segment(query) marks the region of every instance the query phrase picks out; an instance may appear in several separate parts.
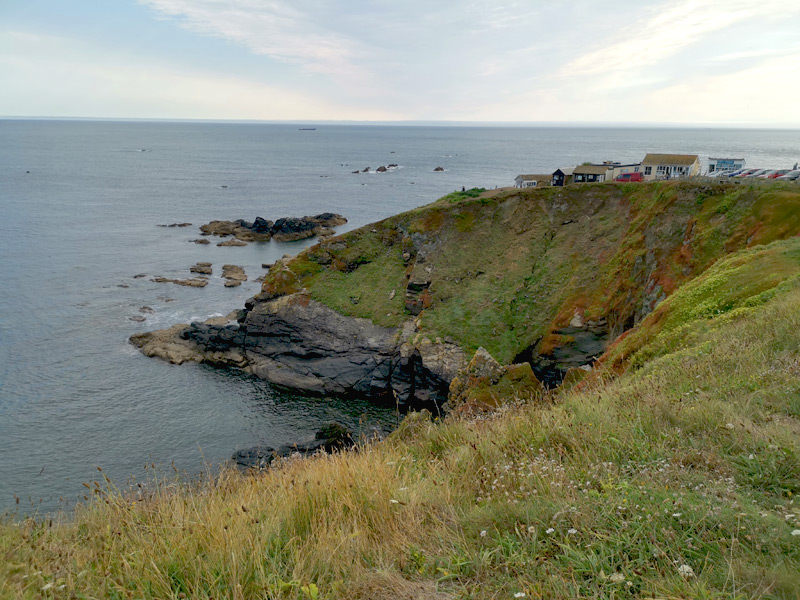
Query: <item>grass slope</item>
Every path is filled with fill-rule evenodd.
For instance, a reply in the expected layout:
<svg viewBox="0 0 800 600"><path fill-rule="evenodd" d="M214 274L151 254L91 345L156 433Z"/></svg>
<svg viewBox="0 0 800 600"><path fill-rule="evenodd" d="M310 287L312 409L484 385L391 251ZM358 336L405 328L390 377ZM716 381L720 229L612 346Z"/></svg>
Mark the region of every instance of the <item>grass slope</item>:
<svg viewBox="0 0 800 600"><path fill-rule="evenodd" d="M268 295L307 289L315 299L347 315L369 318L381 325L396 326L412 316L404 308L406 281L420 277L432 282L424 295L425 309L418 322L422 332L432 338L448 338L473 351L482 345L502 363L509 363L519 353L535 343L544 354L564 343L555 330L568 324L577 311L585 320L607 320L612 338L628 329L650 311L653 304L701 273L723 255L800 233L800 189L791 185L762 186L661 182L648 184L604 184L484 193L455 193L425 207L381 221L313 247L289 263L286 269L270 271L263 288ZM424 252L424 263L412 255Z"/></svg>
<svg viewBox="0 0 800 600"><path fill-rule="evenodd" d="M481 421L449 419L439 424L411 414L388 441L345 454L295 461L253 478L229 472L192 487L159 486L139 501L99 485L93 502L78 509L74 519L59 524L30 520L0 525L0 596L11 598L374 598L625 598L800 598L800 454L800 238L736 253L690 285L681 287L628 339L635 366L617 377L598 378L554 395L547 404L520 404Z"/></svg>

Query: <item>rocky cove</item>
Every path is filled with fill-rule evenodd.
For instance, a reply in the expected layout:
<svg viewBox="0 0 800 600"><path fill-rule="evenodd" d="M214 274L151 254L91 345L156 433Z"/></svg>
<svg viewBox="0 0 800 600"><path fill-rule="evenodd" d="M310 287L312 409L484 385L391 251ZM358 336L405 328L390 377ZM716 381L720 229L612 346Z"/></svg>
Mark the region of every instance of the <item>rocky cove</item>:
<svg viewBox="0 0 800 600"><path fill-rule="evenodd" d="M277 261L266 275L261 292L224 320L186 324L130 337L143 354L176 363L195 362L241 369L274 384L311 394L364 397L409 408L471 412L490 409L512 396L540 397L545 387L559 386L566 376L573 383L587 376L617 339L643 319L681 283L704 271L722 250L729 253L761 241L764 198L752 190L688 182L631 186L604 184L537 190L499 190L479 194L455 193L419 209L322 241L294 257ZM725 204L737 209L718 212L714 207ZM779 237L781 230L771 229L770 237Z"/></svg>

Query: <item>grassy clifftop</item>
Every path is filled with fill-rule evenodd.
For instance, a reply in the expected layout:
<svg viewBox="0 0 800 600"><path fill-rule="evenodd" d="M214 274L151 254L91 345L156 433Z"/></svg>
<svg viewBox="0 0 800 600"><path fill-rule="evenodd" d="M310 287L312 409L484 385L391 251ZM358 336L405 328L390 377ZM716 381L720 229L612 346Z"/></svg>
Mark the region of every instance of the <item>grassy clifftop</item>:
<svg viewBox="0 0 800 600"><path fill-rule="evenodd" d="M431 205L393 217L315 246L289 263L285 269L271 271L264 285L266 296L306 288L314 298L347 315L366 317L382 325L397 325L421 309L420 330L432 338L449 338L470 350L484 346L501 362L508 363L534 344L536 352L549 353L571 341L557 332L579 315L581 322L600 323L612 339L638 322L661 300L727 253L794 235L800 230L800 192L796 186L742 186L680 182L663 182L650 184L593 185L475 194L454 193Z"/></svg>

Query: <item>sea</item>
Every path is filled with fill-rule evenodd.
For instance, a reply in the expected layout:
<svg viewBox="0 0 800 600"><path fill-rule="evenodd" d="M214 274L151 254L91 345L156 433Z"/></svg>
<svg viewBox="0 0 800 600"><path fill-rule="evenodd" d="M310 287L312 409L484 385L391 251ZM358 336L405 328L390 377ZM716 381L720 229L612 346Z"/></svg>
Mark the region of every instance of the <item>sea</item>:
<svg viewBox="0 0 800 600"><path fill-rule="evenodd" d="M639 162L648 151L746 159L749 167L789 168L800 159L799 130L414 126L298 123L294 124L51 120L0 120L0 510L18 518L70 510L84 498L85 486L105 475L119 488L175 473L187 478L214 471L237 450L259 444L277 445L306 441L324 423L338 420L363 436L388 431L401 419L393 408L351 399L309 397L276 389L268 383L236 371L194 364L174 365L142 356L127 340L132 334L230 313L258 291L262 265L298 252L315 241L252 243L242 248L196 244L200 225L216 219L272 219L336 211L348 219L343 232L425 204L462 187L509 187L519 173L544 173L590 161ZM198 260L211 262L215 271L205 289L150 281L154 276L185 278ZM242 265L249 278L240 288L225 288L220 273L222 264ZM377 166L398 164L386 173L375 173ZM161 227L187 221L191 227Z"/></svg>

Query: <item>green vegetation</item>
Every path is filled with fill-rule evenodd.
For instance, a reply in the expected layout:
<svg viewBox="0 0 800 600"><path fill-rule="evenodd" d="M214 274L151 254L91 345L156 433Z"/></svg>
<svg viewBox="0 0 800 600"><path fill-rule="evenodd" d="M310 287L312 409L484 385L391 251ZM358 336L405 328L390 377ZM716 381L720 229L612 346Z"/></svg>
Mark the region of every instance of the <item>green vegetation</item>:
<svg viewBox="0 0 800 600"><path fill-rule="evenodd" d="M264 287L289 292L304 288L315 299L347 315L369 318L381 325L396 326L413 316L404 308L407 280L430 282L418 327L430 338L450 338L471 352L483 345L500 363L507 363L531 345L546 353L564 343L555 330L568 324L577 311L585 320L607 319L613 337L639 322L659 301L701 273L722 256L747 247L789 237L800 231L800 192L796 186L746 186L675 181L646 184L589 184L564 188L455 192L432 204L349 233L311 249L287 265L298 277L286 286L283 271L270 272ZM425 261L416 261L421 252Z"/></svg>
<svg viewBox="0 0 800 600"><path fill-rule="evenodd" d="M531 387L529 373L509 369L502 386L480 400L489 406L506 401L498 411L473 419L454 413L441 423L425 414L409 414L388 441L364 444L356 451L281 462L278 467L251 477L230 470L190 486L166 481L134 492L118 491L107 481L93 485L92 499L68 519L0 522L0 598L154 598L387 599L603 598L800 599L800 306L800 252L798 194L787 189L671 184L652 186L595 186L505 194L436 204L326 242L269 273L264 294L306 288L312 296L344 312L388 324L402 322L405 278L430 275L433 304L419 316L423 331L448 334L468 345L483 345L502 358L582 310L585 317L628 320L656 284L668 297L610 348L599 369L557 392L520 394L515 381Z"/></svg>

